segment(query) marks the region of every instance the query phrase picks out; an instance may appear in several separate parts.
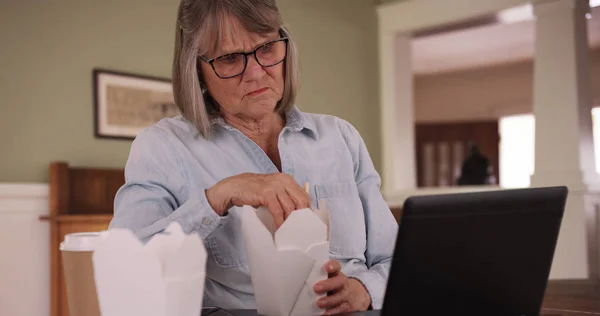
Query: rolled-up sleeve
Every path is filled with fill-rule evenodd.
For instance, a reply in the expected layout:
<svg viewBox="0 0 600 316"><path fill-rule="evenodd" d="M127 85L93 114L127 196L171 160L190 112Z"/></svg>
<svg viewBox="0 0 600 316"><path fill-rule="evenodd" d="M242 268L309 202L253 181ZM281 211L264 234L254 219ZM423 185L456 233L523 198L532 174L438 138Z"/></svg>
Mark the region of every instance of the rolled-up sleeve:
<svg viewBox="0 0 600 316"><path fill-rule="evenodd" d="M114 215L109 228L124 228L132 230L144 243L155 234L164 230L171 222L175 221L179 223L186 234L197 233L203 239L210 234L219 224L221 217L213 211L203 191L190 196L188 178L177 151L169 142L165 133L157 128L148 128L139 134L132 143L128 160L125 169L125 183L117 192L114 203Z"/></svg>
<svg viewBox="0 0 600 316"><path fill-rule="evenodd" d="M375 168L362 138L354 127L347 123L348 130L347 141L355 157L355 177L364 212L367 236L367 245L365 254L367 270L358 272L350 277L358 279L366 288L371 297L373 309L381 309L387 285L395 244L398 229L398 225L380 191L381 179Z"/></svg>

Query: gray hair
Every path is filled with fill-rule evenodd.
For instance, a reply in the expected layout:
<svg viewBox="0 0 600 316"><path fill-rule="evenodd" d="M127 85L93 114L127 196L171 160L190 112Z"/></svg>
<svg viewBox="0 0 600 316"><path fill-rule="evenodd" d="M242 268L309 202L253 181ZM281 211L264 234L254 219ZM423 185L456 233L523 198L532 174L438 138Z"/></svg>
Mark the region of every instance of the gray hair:
<svg viewBox="0 0 600 316"><path fill-rule="evenodd" d="M181 0L178 11L173 66L173 91L176 104L183 117L194 124L203 137L209 138L211 134L210 118L218 115L219 105L211 96L206 87L198 59L200 55L213 54L217 49L225 31L231 31L228 21L229 16L236 18L247 31L261 34L280 31L284 37L288 37L288 53L285 61L284 90L282 98L277 104L276 109L279 113L285 113L293 107L297 93L299 82L299 66L297 49L289 31L283 22L276 4L274 0Z"/></svg>

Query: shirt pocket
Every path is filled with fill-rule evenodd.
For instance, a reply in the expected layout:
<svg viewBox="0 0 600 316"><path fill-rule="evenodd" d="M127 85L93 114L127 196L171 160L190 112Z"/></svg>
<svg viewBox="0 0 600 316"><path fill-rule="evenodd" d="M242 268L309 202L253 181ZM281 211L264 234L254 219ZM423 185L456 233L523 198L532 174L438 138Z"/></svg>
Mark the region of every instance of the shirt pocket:
<svg viewBox="0 0 600 316"><path fill-rule="evenodd" d="M320 184L315 184L315 192L318 205L321 206L321 201L325 201L325 207L329 210L330 226L330 253L337 255L344 256L355 257L364 255L366 248L366 229L363 208L355 182L340 182L342 183Z"/></svg>
<svg viewBox="0 0 600 316"><path fill-rule="evenodd" d="M247 266L248 262L241 228L241 216L236 212L230 211L228 217L223 225L217 228L207 237L205 239L208 250L214 262L221 268L234 268L243 266Z"/></svg>

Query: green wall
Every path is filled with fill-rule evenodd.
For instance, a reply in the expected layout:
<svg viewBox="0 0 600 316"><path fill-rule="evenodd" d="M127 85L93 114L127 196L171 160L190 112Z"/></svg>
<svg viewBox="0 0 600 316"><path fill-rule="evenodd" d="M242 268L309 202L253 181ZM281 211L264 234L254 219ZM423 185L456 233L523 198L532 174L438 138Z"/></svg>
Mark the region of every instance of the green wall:
<svg viewBox="0 0 600 316"><path fill-rule="evenodd" d="M109 0L97 1L55 0L51 1L0 1L0 70L0 182L46 182L48 163L57 160L66 161L75 166L116 167L122 169L128 156L130 141L96 140L93 135L93 113L91 72L94 67L165 77L170 76L175 16L178 0ZM351 121L362 133L377 167L380 160L377 59L377 23L373 1L357 0L279 0L279 6L297 40L300 49L302 68L302 86L297 105L304 110L336 115Z"/></svg>
<svg viewBox="0 0 600 316"><path fill-rule="evenodd" d="M381 4L395 2L408 1L412 1L410 0L376 0L376 4Z"/></svg>

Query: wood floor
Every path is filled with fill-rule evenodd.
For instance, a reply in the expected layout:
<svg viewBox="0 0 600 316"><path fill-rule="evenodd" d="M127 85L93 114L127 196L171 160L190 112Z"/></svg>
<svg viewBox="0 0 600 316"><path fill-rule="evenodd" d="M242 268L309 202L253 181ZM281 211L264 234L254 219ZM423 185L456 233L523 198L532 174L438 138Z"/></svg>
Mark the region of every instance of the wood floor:
<svg viewBox="0 0 600 316"><path fill-rule="evenodd" d="M548 315L580 316L585 315L600 315L600 284L592 285L588 284L586 285L571 285L549 286L543 305L542 315Z"/></svg>

